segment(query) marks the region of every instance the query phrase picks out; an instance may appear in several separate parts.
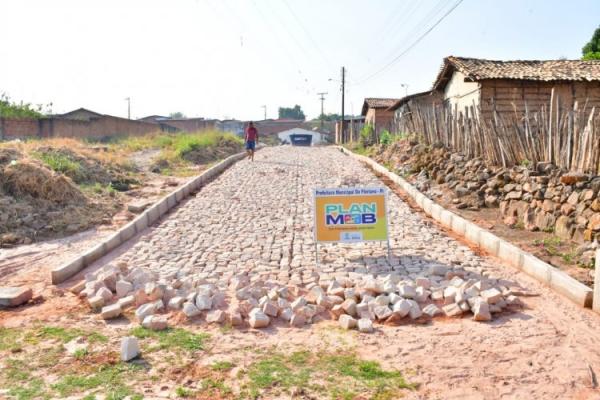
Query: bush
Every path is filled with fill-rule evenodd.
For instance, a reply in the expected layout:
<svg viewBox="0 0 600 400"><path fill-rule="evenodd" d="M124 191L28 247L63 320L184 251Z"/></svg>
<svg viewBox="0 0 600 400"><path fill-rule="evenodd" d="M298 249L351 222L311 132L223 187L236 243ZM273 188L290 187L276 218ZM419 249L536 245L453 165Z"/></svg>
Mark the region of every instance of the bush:
<svg viewBox="0 0 600 400"><path fill-rule="evenodd" d="M360 133L360 140L359 138L360 143L363 147L367 147L372 146L375 142L375 134L373 125L369 124L365 124L362 129Z"/></svg>
<svg viewBox="0 0 600 400"><path fill-rule="evenodd" d="M392 143L393 139L391 133L386 129L382 131L380 135L380 142L383 146L387 146Z"/></svg>

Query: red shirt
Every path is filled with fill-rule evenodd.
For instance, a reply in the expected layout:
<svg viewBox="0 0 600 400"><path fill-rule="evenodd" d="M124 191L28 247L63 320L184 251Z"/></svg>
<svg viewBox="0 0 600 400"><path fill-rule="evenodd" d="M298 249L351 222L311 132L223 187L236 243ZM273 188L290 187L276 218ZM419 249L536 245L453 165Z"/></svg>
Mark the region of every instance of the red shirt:
<svg viewBox="0 0 600 400"><path fill-rule="evenodd" d="M258 132L256 128L254 127L248 127L246 131L246 141L256 141L256 140L258 137Z"/></svg>

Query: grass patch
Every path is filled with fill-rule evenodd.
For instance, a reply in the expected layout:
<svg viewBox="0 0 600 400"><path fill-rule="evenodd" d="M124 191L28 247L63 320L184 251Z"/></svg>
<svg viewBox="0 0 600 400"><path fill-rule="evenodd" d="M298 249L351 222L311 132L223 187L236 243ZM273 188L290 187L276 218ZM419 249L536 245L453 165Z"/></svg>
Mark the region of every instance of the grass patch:
<svg viewBox="0 0 600 400"><path fill-rule="evenodd" d="M21 336L21 332L19 330L12 328L8 328L0 327L0 351L7 351L5 350L14 351L18 351L21 347L19 343L19 340Z"/></svg>
<svg viewBox="0 0 600 400"><path fill-rule="evenodd" d="M191 352L203 350L205 341L211 336L205 333L196 334L184 329L178 328L168 328L162 331L153 331L139 326L134 328L130 332L130 334L140 339L152 339L158 342L158 348L155 350L174 349L185 350Z"/></svg>
<svg viewBox="0 0 600 400"><path fill-rule="evenodd" d="M95 373L86 376L74 375L67 375L63 377L56 383L50 386L62 397L66 397L74 394L96 389L102 388L107 399L122 399L135 393L123 382L135 380L136 375L142 371L143 367L127 364L117 364L115 365L104 365L97 369Z"/></svg>
<svg viewBox="0 0 600 400"><path fill-rule="evenodd" d="M226 371L230 370L236 365L231 362L227 361L217 361L210 366L211 369L215 371Z"/></svg>
<svg viewBox="0 0 600 400"><path fill-rule="evenodd" d="M177 387L175 393L177 397L183 398L187 398L192 397L194 393L192 390L182 387Z"/></svg>
<svg viewBox="0 0 600 400"><path fill-rule="evenodd" d="M27 334L24 340L31 344L36 344L44 340L57 340L63 343L66 343L78 337L82 337L91 343L104 343L108 342L108 338L100 333L96 332L85 331L77 328L68 328L52 326L43 326L35 329Z"/></svg>
<svg viewBox="0 0 600 400"><path fill-rule="evenodd" d="M360 359L354 353L339 355L302 351L287 355L277 354L266 356L252 364L248 368L241 376L247 378L247 383L243 385L241 396L254 399L263 396L275 396L292 393L296 389L302 389L309 397L314 396L320 398L328 396L334 399L353 399L357 397L384 400L395 399L402 396L402 391L415 389L417 385L407 382L400 371L383 369L378 362Z"/></svg>
<svg viewBox="0 0 600 400"><path fill-rule="evenodd" d="M47 165L48 167L56 172L64 174L73 177L85 177L85 173L81 164L64 154L55 152L33 152L32 155Z"/></svg>

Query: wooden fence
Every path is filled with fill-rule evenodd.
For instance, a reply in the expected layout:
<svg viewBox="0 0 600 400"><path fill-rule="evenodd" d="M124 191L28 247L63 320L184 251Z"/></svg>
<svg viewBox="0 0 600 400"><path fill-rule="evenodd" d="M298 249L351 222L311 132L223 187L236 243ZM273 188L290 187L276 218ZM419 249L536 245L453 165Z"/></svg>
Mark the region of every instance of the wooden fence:
<svg viewBox="0 0 600 400"><path fill-rule="evenodd" d="M481 157L495 165L511 166L527 162L550 162L567 170L600 174L600 111L575 102L572 108L563 108L553 90L550 105L541 107L537 112L529 112L525 103L525 113L503 114L498 113L493 106L491 112L484 116L475 105L465 109L465 113L447 107L415 106L409 114L396 121L394 131L416 135L428 144L441 143L470 157Z"/></svg>

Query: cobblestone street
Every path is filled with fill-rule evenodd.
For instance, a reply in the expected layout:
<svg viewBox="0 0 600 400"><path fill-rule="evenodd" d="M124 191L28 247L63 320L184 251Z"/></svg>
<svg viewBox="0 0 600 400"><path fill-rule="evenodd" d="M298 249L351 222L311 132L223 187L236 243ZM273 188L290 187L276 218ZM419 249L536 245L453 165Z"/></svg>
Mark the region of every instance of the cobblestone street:
<svg viewBox="0 0 600 400"><path fill-rule="evenodd" d="M282 283L305 284L322 280L365 274L379 275L393 273L413 278L437 265L441 266L462 268L487 275L494 272L494 264L476 255L467 247L448 237L413 211L392 192L389 197L390 230L392 253L391 266L388 261L385 243L319 245L320 267L315 266L313 231L313 189L318 187L363 186L383 186L382 182L363 166L332 148L285 147L261 149L254 163L247 161L239 162L170 215L166 220L142 237L132 249L119 258L135 266L148 268L167 280L178 274L194 274L200 278L215 279L245 270L255 279L272 279Z"/></svg>

